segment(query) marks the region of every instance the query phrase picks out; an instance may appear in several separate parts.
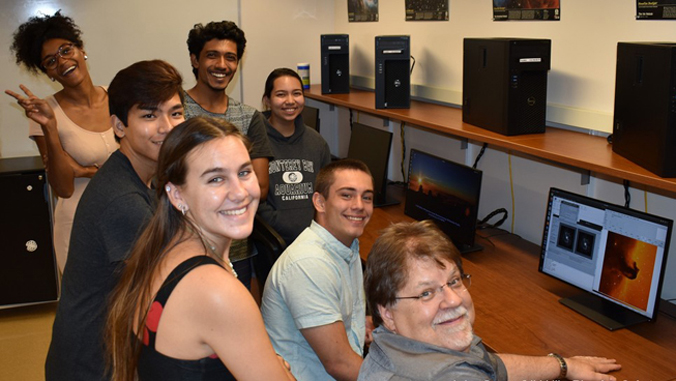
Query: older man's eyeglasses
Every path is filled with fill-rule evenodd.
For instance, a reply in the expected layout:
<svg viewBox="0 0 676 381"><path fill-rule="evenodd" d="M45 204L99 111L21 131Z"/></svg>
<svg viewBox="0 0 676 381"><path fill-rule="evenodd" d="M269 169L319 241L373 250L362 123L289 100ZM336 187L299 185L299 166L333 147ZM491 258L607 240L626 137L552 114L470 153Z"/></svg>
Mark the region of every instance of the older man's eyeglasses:
<svg viewBox="0 0 676 381"><path fill-rule="evenodd" d="M43 69L49 70L53 69L57 66L58 62L58 57L64 58L64 59L72 57L74 53L74 45L71 43L68 43L61 45L57 51L57 53L46 57L42 62Z"/></svg>
<svg viewBox="0 0 676 381"><path fill-rule="evenodd" d="M396 300L403 299L417 299L425 302L433 300L437 295L441 295L443 291L444 287L448 287L453 290L458 294L470 288L471 284L471 274L463 274L458 276L453 277L450 281L440 287L435 289L431 289L424 291L420 294L416 296L395 297Z"/></svg>

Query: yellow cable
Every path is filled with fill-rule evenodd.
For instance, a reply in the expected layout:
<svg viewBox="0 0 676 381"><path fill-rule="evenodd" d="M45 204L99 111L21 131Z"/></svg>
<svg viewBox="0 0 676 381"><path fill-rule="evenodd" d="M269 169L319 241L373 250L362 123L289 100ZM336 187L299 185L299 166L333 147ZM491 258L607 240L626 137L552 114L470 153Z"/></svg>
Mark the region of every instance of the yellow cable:
<svg viewBox="0 0 676 381"><path fill-rule="evenodd" d="M508 152L509 173L512 204L511 233L514 234L515 216L515 201L513 183L512 170L511 157L511 153Z"/></svg>
<svg viewBox="0 0 676 381"><path fill-rule="evenodd" d="M401 168L401 172L404 184L405 182L406 184L408 180L405 171L405 160L406 154L405 133L405 122L402 121L400 125L400 133L401 143L402 157L400 166Z"/></svg>

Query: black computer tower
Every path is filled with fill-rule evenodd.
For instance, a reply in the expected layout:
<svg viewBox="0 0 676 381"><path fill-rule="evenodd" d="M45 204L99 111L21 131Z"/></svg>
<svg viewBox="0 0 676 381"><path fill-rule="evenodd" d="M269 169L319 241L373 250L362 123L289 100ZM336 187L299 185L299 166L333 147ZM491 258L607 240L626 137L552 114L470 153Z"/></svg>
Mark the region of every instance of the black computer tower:
<svg viewBox="0 0 676 381"><path fill-rule="evenodd" d="M0 254L2 261L0 268L0 307L5 307L48 302L58 300L58 276L52 240L51 217L51 207L46 176L40 157L21 157L23 158L0 159L0 234Z"/></svg>
<svg viewBox="0 0 676 381"><path fill-rule="evenodd" d="M550 68L551 41L546 39L492 38L464 38L463 78L463 121L505 135L515 135L545 132L547 96L547 73Z"/></svg>
<svg viewBox="0 0 676 381"><path fill-rule="evenodd" d="M612 146L614 151L641 166L662 177L676 177L676 43L631 43L619 42L617 50L616 82Z"/></svg>
<svg viewBox="0 0 676 381"><path fill-rule="evenodd" d="M410 36L403 35L401 36L376 36L375 41L375 57L376 81L375 85L376 99L376 103L375 107L378 109L406 109L410 108Z"/></svg>
<svg viewBox="0 0 676 381"><path fill-rule="evenodd" d="M322 94L334 94L349 93L350 76L349 65L349 35L345 34L326 34L321 36L321 82Z"/></svg>

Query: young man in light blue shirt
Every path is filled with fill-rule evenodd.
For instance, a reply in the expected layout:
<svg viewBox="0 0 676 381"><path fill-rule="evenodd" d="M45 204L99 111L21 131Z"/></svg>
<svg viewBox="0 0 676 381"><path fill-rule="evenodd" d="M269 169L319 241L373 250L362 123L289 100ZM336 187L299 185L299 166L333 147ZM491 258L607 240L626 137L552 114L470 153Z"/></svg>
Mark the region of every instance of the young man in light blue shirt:
<svg viewBox="0 0 676 381"><path fill-rule="evenodd" d="M367 166L359 160L344 159L327 165L318 174L312 201L316 210L314 222L287 249L273 266L265 286L262 304L262 312L267 329L275 350L289 362L293 374L299 380L330 380L337 379L356 380L362 360L366 331L365 300L363 286L363 277L358 241L373 212L373 179Z"/></svg>

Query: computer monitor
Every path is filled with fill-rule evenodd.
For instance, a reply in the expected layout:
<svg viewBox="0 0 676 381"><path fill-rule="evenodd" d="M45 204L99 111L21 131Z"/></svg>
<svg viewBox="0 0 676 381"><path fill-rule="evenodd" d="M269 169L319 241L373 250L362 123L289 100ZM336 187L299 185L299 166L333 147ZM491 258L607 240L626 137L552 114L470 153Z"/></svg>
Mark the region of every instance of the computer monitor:
<svg viewBox="0 0 676 381"><path fill-rule="evenodd" d="M358 159L364 162L369 168L374 179L374 205L377 207L398 204L399 202L392 198L388 198L386 190L388 181L387 177L388 173L388 164L391 146L392 136L391 132L375 128L358 123L353 123L348 152L348 158Z"/></svg>
<svg viewBox="0 0 676 381"><path fill-rule="evenodd" d="M656 318L662 282L673 224L671 220L557 189L550 189L540 257L539 271L580 288L586 292L566 298L560 302L611 330L617 329Z"/></svg>
<svg viewBox="0 0 676 381"><path fill-rule="evenodd" d="M476 228L482 177L482 171L420 151L411 148L408 175L408 183L406 194L405 214L417 220L432 219L463 254L475 251L482 250L482 246L475 244L475 232Z"/></svg>
<svg viewBox="0 0 676 381"><path fill-rule="evenodd" d="M320 131L320 126L319 109L306 105L304 105L302 112L302 116L304 124L314 129L318 132Z"/></svg>

